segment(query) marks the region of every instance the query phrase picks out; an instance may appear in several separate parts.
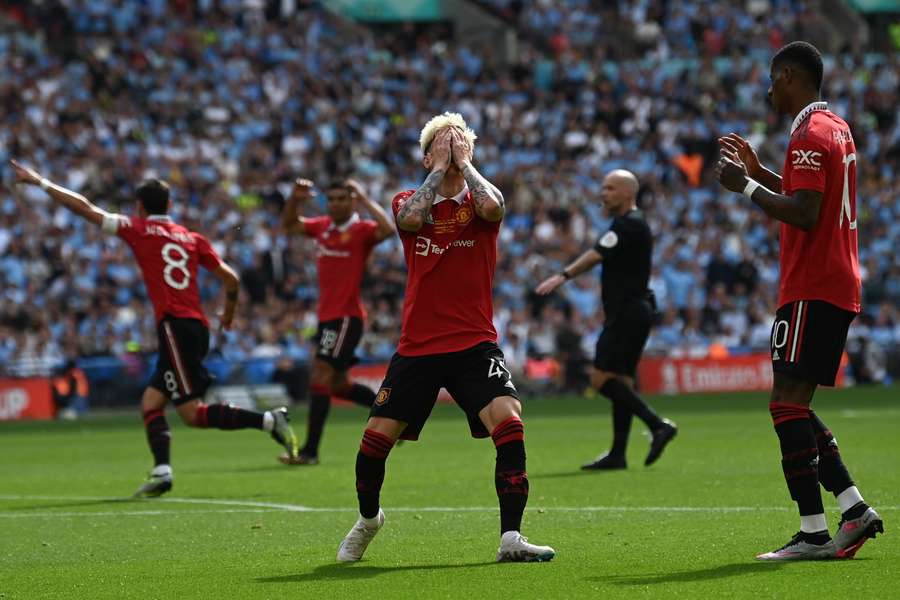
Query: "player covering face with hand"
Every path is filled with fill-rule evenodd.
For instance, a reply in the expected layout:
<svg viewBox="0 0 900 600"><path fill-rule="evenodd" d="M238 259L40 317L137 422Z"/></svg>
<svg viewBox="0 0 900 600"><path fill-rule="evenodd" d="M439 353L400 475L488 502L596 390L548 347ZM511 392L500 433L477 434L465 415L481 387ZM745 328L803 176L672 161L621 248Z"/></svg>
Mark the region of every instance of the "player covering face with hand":
<svg viewBox="0 0 900 600"><path fill-rule="evenodd" d="M387 457L398 439L417 439L434 405L440 388L445 388L465 413L473 437L492 437L496 450L495 485L500 507L500 544L497 561L549 561L555 554L553 548L531 544L519 533L529 490L521 407L493 327L492 285L496 261L498 233L505 209L503 194L471 165L475 136L459 114L445 113L430 120L421 132L420 143L429 174L420 188L397 194L392 203L408 269L400 342L372 408L356 460L356 486L361 516L339 546L338 561L358 561L386 519L379 503Z"/></svg>
<svg viewBox="0 0 900 600"><path fill-rule="evenodd" d="M781 49L772 59L769 96L776 111L793 116L788 149L781 175L762 166L752 146L735 132L720 139L721 158L716 168L720 183L728 190L742 193L780 223L780 282L777 311L771 337L771 348L774 379L769 408L781 447L783 471L791 497L797 502L801 518L800 531L783 547L757 556L762 560L794 560L852 558L866 540L883 531L882 519L863 499L843 461L832 432L810 408L817 385L834 386L850 324L860 310L860 282L856 221L856 151L849 125L819 100L824 67L818 50L806 42L794 42ZM819 484L835 495L843 514L833 540L829 535Z"/></svg>
<svg viewBox="0 0 900 600"><path fill-rule="evenodd" d="M206 404L203 399L212 379L202 362L209 349L209 325L201 306L197 277L200 266L211 272L222 282L226 296L225 307L220 319L221 328L228 329L233 321L239 293L239 280L234 270L221 259L205 237L176 223L167 215L170 205L168 185L157 179L147 180L136 189L137 217L110 213L96 206L83 196L53 183L34 170L12 161L18 182L42 187L53 200L89 222L122 239L132 250L141 269L158 325L159 356L156 369L142 398L141 407L149 445L154 459L154 467L149 478L136 492L135 496L158 496L172 489L173 473L170 463L170 430L164 414L165 405L171 400L184 423L192 427L230 430L253 428L265 431L291 454L296 454L296 440L284 408L262 413L220 404Z"/></svg>

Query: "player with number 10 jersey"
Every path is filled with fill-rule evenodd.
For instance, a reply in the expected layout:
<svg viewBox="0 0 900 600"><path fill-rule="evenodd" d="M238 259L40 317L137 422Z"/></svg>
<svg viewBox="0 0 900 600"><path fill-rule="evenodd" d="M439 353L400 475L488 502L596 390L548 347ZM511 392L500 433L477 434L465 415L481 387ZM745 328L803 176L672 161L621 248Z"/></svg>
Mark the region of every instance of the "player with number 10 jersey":
<svg viewBox="0 0 900 600"><path fill-rule="evenodd" d="M182 420L189 426L203 428L211 427L226 430L254 428L270 432L273 438L293 455L297 452L296 439L288 423L286 409L281 409L262 413L220 404L206 405L203 400L212 379L202 362L209 350L209 325L202 309L197 281L198 267L202 266L220 279L226 291L226 303L221 318L222 329L230 328L238 299L239 279L235 272L221 259L206 238L174 222L168 215L170 204L168 184L158 179L145 180L136 190L137 216L129 217L108 212L96 206L83 196L51 182L33 170L12 161L19 182L39 186L55 201L91 223L101 226L105 232L116 235L130 246L141 269L157 322L159 347L157 366L142 399L141 406L149 444L155 463L149 479L137 490L137 496L157 496L172 489L173 474L170 464L170 430L164 415L165 404L172 402Z"/></svg>

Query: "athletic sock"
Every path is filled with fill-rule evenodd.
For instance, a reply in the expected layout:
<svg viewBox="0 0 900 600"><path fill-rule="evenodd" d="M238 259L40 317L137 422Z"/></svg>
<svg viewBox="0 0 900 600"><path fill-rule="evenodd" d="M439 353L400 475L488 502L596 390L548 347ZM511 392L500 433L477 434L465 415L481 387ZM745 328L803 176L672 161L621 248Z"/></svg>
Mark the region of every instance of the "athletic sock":
<svg viewBox="0 0 900 600"><path fill-rule="evenodd" d="M370 429L366 429L363 436L357 456L356 465L356 485L360 515L364 518L370 519L375 518L378 514L380 503L380 491L384 480L386 460L395 442L390 437Z"/></svg>
<svg viewBox="0 0 900 600"><path fill-rule="evenodd" d="M842 518L848 520L856 519L863 515L869 507L865 502L861 494L855 486L851 486L836 496L842 513Z"/></svg>
<svg viewBox="0 0 900 600"><path fill-rule="evenodd" d="M823 487L837 497L843 492L855 484L842 460L837 443L831 432L814 412L810 411L810 420L816 439L819 457L818 472L819 480ZM842 512L848 509L846 508L842 507ZM863 501L860 495L858 501Z"/></svg>
<svg viewBox="0 0 900 600"><path fill-rule="evenodd" d="M626 450L631 428L633 418L633 414L623 403L612 401L613 442L609 454L614 457L618 458L625 459L626 455Z"/></svg>
<svg viewBox="0 0 900 600"><path fill-rule="evenodd" d="M775 429L780 442L783 472L792 498L797 502L801 517L825 514L819 486L818 466L819 455L808 406L785 403L771 402L769 406Z"/></svg>
<svg viewBox="0 0 900 600"><path fill-rule="evenodd" d="M145 427L149 446L154 458L154 466L170 465L170 451L171 433L163 410L158 409L144 412L143 417Z"/></svg>
<svg viewBox="0 0 900 600"><path fill-rule="evenodd" d="M827 522L824 512L813 515L801 515L801 525L800 529L804 533L814 534L819 533L825 533L827 536Z"/></svg>
<svg viewBox="0 0 900 600"><path fill-rule="evenodd" d="M303 447L300 452L304 455L314 457L318 457L318 450L325 423L330 409L330 394L327 386L315 385L310 385L310 404L307 423L307 438Z"/></svg>
<svg viewBox="0 0 900 600"><path fill-rule="evenodd" d="M651 431L655 431L661 427L663 423L659 416L626 384L616 377L612 377L603 384L599 391L605 396L610 399L615 403L620 403L643 421L648 426Z"/></svg>
<svg viewBox="0 0 900 600"><path fill-rule="evenodd" d="M524 426L519 417L514 416L497 425L491 434L496 450L495 485L500 507L501 521L501 535L508 531L520 531L522 518L528 498L529 486L526 470L526 456L524 442Z"/></svg>
<svg viewBox="0 0 900 600"><path fill-rule="evenodd" d="M376 396L375 392L370 388L364 385L357 383L348 383L346 386L333 390L334 395L340 398L349 400L361 406L371 407L374 403Z"/></svg>
<svg viewBox="0 0 900 600"><path fill-rule="evenodd" d="M200 404L195 414L194 425L200 428L215 428L223 430L233 430L249 428L264 430L264 413L250 411L223 404L214 404L210 405Z"/></svg>

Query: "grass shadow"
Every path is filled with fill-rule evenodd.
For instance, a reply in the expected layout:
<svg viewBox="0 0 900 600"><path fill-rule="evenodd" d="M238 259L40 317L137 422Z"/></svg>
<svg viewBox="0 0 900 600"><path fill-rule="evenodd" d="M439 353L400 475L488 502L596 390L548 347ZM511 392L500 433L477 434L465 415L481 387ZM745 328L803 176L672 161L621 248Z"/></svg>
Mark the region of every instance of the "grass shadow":
<svg viewBox="0 0 900 600"><path fill-rule="evenodd" d="M593 476L602 477L606 474L613 473L620 473L624 470L609 471L587 470L579 470L573 470L543 473L539 472L535 473L528 472L528 476L529 480L536 479L553 479L575 477L580 477Z"/></svg>
<svg viewBox="0 0 900 600"><path fill-rule="evenodd" d="M310 572L278 576L258 578L253 581L257 583L296 583L334 581L372 578L382 574L398 572L433 571L486 567L497 565L493 560L489 562L477 562L461 564L436 564L397 566L372 566L349 563L331 563L318 566Z"/></svg>
<svg viewBox="0 0 900 600"><path fill-rule="evenodd" d="M641 586L666 583L682 583L707 581L754 574L770 573L783 567L786 563L780 562L758 562L742 562L695 570L679 571L642 575L616 575L587 577L585 580L602 583L608 583L621 586Z"/></svg>
<svg viewBox="0 0 900 600"><path fill-rule="evenodd" d="M125 497L120 498L112 498L100 500L57 502L50 503L46 502L35 504L22 505L6 508L0 508L0 512L25 511L42 509L65 508L99 506L113 504L120 504L140 501L140 499Z"/></svg>

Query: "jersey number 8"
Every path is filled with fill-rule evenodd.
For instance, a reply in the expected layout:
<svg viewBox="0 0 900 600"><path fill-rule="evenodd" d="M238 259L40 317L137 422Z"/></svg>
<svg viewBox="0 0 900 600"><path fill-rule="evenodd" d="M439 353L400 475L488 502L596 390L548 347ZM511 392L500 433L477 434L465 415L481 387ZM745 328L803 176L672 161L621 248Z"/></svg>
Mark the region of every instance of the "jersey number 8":
<svg viewBox="0 0 900 600"><path fill-rule="evenodd" d="M162 247L162 258L166 265L163 274L164 280L169 286L178 290L182 290L188 287L190 283L190 273L187 266L189 256L186 250L177 244L173 243L168 243ZM179 273L178 277L173 277L173 273Z"/></svg>

